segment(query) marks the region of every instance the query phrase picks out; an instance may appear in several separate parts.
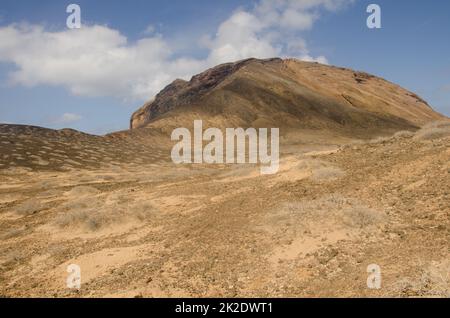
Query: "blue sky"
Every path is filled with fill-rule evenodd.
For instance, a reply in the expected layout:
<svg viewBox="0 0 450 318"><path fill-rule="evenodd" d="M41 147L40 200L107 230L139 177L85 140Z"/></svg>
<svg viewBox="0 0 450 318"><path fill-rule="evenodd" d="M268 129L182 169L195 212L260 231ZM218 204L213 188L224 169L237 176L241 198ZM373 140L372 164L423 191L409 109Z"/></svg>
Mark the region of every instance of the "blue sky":
<svg viewBox="0 0 450 318"><path fill-rule="evenodd" d="M417 93L427 100L437 110L450 117L450 18L450 1L397 0L393 1L310 0L248 1L239 0L215 1L198 0L186 1L176 0L156 1L132 0L128 1L98 0L49 1L1 0L0 5L0 122L29 124L55 128L68 127L97 134L128 128L130 114L169 82L178 77L187 78L210 66L246 57L292 56L366 71L385 78ZM70 31L66 25L66 6L75 2L81 7L82 29ZM382 29L368 29L366 8L371 2L380 5L382 12Z"/></svg>

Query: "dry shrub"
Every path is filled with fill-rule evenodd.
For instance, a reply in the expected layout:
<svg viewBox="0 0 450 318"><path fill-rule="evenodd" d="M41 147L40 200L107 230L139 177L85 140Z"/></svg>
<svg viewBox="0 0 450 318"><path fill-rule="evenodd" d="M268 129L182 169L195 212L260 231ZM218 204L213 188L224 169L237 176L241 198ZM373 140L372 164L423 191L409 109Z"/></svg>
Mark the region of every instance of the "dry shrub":
<svg viewBox="0 0 450 318"><path fill-rule="evenodd" d="M327 166L328 165L324 162L320 160L315 159L311 159L307 158L309 159L303 159L298 163L297 168L301 170L310 170L323 168Z"/></svg>
<svg viewBox="0 0 450 318"><path fill-rule="evenodd" d="M414 137L415 133L410 131L404 130L406 131L402 131L396 132L393 136L393 137L399 139L406 138L410 138Z"/></svg>
<svg viewBox="0 0 450 318"><path fill-rule="evenodd" d="M374 144L385 143L393 139L391 138L393 137L383 137L379 136L381 137L377 137L368 141L369 144Z"/></svg>
<svg viewBox="0 0 450 318"><path fill-rule="evenodd" d="M304 159L297 165L297 169L304 170L312 172L311 173L310 179L315 182L330 181L337 179L344 176L345 172L341 169L337 167L333 167L327 162L315 159Z"/></svg>
<svg viewBox="0 0 450 318"><path fill-rule="evenodd" d="M373 209L360 205L356 204L356 205L345 208L342 212L342 219L345 224L351 227L363 228L384 222L385 214Z"/></svg>
<svg viewBox="0 0 450 318"><path fill-rule="evenodd" d="M431 140L438 139L450 136L450 122L444 121L437 121L439 122L434 122L426 125L421 128L416 134L414 138L414 139L419 140Z"/></svg>
<svg viewBox="0 0 450 318"><path fill-rule="evenodd" d="M116 177L111 175L99 175L95 177L97 177L97 179L98 179L106 181L115 181L116 179Z"/></svg>
<svg viewBox="0 0 450 318"><path fill-rule="evenodd" d="M93 187L89 186L79 186L72 188L70 191L66 192L66 195L77 197L82 196L86 196L99 194L100 192L99 190Z"/></svg>
<svg viewBox="0 0 450 318"><path fill-rule="evenodd" d="M414 132L406 130L402 130L404 131L399 131L392 135L386 136L380 136L372 139L367 142L369 144L378 144L382 143L382 144L394 141L394 140L399 139L408 138L412 138L415 134Z"/></svg>
<svg viewBox="0 0 450 318"><path fill-rule="evenodd" d="M126 221L132 220L145 221L150 216L154 215L156 210L149 202L140 202L132 204L129 203L130 200L124 195L115 193L107 197L106 195L90 197L80 197L67 202L61 206L64 211L59 214L55 221L56 225L62 228L84 228L88 230L93 231L109 226L120 224Z"/></svg>
<svg viewBox="0 0 450 318"><path fill-rule="evenodd" d="M440 120L442 121L438 121L432 122L423 126L422 128L426 128L424 129L431 128L450 128L450 122L449 120L445 121L446 120Z"/></svg>
<svg viewBox="0 0 450 318"><path fill-rule="evenodd" d="M345 172L339 168L333 167L323 167L325 168L321 168L314 170L313 171L313 175L312 173L311 179L315 181L321 181L334 180L344 176Z"/></svg>
<svg viewBox="0 0 450 318"><path fill-rule="evenodd" d="M156 173L151 174L149 173L136 176L136 179L144 183L148 182L152 182L174 180L188 179L193 178L197 176L204 175L212 175L218 172L218 169L215 167L211 169L209 168L197 166L198 167L192 166L186 166L182 167L180 166L173 169L168 169L160 172L156 174Z"/></svg>
<svg viewBox="0 0 450 318"><path fill-rule="evenodd" d="M296 224L300 227L310 227L314 224L328 225L334 228L343 228L364 229L384 223L387 217L385 213L373 209L366 206L356 199L351 198L347 198L337 194L331 194L315 200L307 200L285 203L270 216L272 222L284 224Z"/></svg>
<svg viewBox="0 0 450 318"><path fill-rule="evenodd" d="M425 129L422 129L417 132L414 138L414 139L419 140L431 140L438 139L450 136L450 128L429 128Z"/></svg>
<svg viewBox="0 0 450 318"><path fill-rule="evenodd" d="M1 170L1 174L7 175L10 176L14 176L27 174L33 170L31 168L19 167L8 167L10 168Z"/></svg>
<svg viewBox="0 0 450 318"><path fill-rule="evenodd" d="M27 229L21 228L17 229L12 229L4 233L0 234L0 239L2 240L6 240L17 237L25 233Z"/></svg>
<svg viewBox="0 0 450 318"><path fill-rule="evenodd" d="M63 209L70 211L86 210L92 207L98 205L95 203L97 203L95 198L89 199L72 199L68 201L62 205Z"/></svg>
<svg viewBox="0 0 450 318"><path fill-rule="evenodd" d="M353 147L357 147L357 146L365 144L366 142L365 140L357 139L355 139L348 143L341 146L341 149L352 149Z"/></svg>
<svg viewBox="0 0 450 318"><path fill-rule="evenodd" d="M250 176L252 172L254 172L256 168L253 164L253 166L249 165L241 164L237 164L226 168L222 170L221 171L220 177L225 178L246 177Z"/></svg>
<svg viewBox="0 0 450 318"><path fill-rule="evenodd" d="M145 220L150 216L154 216L156 209L153 205L147 202L142 202L138 204L137 204L132 207L132 213L133 217L140 221L144 221Z"/></svg>
<svg viewBox="0 0 450 318"><path fill-rule="evenodd" d="M2 259L0 263L0 269L7 270L13 269L13 268L17 267L17 264L23 262L25 258L22 251L17 249L10 252L5 255L2 255Z"/></svg>
<svg viewBox="0 0 450 318"><path fill-rule="evenodd" d="M81 225L85 225L89 230L95 230L100 227L100 223L96 215L94 210L73 210L59 215L56 220L56 224L61 227L66 228L64 227L69 227Z"/></svg>
<svg viewBox="0 0 450 318"><path fill-rule="evenodd" d="M413 278L410 277L402 279L395 283L391 289L393 290L394 294L403 297L435 297L450 298L450 261L449 259L439 262L432 262L427 266L421 269L420 273L417 277Z"/></svg>
<svg viewBox="0 0 450 318"><path fill-rule="evenodd" d="M37 199L36 198L32 198L23 202L17 206L15 207L14 212L20 215L25 216L31 215L40 212L44 207L42 203Z"/></svg>
<svg viewBox="0 0 450 318"><path fill-rule="evenodd" d="M38 182L37 185L39 188L39 189L43 190L47 190L55 186L55 183L49 180L45 180Z"/></svg>

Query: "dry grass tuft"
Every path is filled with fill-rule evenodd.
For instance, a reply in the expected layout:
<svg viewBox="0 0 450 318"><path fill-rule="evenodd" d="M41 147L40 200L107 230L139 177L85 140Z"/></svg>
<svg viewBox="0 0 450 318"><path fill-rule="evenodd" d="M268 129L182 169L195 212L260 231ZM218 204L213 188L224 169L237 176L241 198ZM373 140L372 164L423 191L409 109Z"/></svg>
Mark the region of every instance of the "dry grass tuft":
<svg viewBox="0 0 450 318"><path fill-rule="evenodd" d="M403 130L405 131L400 131L395 133L393 136L393 137L397 139L410 138L414 137L415 133L411 131Z"/></svg>
<svg viewBox="0 0 450 318"><path fill-rule="evenodd" d="M15 238L25 233L27 229L21 228L17 229L12 229L0 234L0 239L3 240L7 240L13 238Z"/></svg>
<svg viewBox="0 0 450 318"><path fill-rule="evenodd" d="M308 171L311 173L310 179L315 182L332 181L342 177L346 174L342 169L332 166L327 162L315 159L302 159L297 166L297 169Z"/></svg>
<svg viewBox="0 0 450 318"><path fill-rule="evenodd" d="M325 167L314 170L312 175L311 178L314 181L325 181L334 180L342 177L346 174L345 173L342 169L334 167Z"/></svg>
<svg viewBox="0 0 450 318"><path fill-rule="evenodd" d="M57 217L56 222L57 225L64 228L74 226L84 225L90 230L94 230L98 229L101 225L101 221L98 217L93 210L76 210L61 214Z"/></svg>
<svg viewBox="0 0 450 318"><path fill-rule="evenodd" d="M364 229L372 226L376 226L385 222L387 217L385 213L368 207L357 200L352 198L347 198L337 194L331 194L315 200L308 200L285 203L276 212L273 216L275 222L297 223L302 226L310 226L314 223L319 223L323 225L327 223L335 227L358 229Z"/></svg>
<svg viewBox="0 0 450 318"><path fill-rule="evenodd" d="M82 196L86 196L99 194L100 192L99 190L93 187L89 186L79 186L72 188L70 191L66 192L66 195L77 197Z"/></svg>
<svg viewBox="0 0 450 318"><path fill-rule="evenodd" d="M385 217L384 213L380 213L379 211L375 210L359 204L355 204L346 208L342 211L342 219L345 224L351 227L355 228L364 228L368 227L372 225L378 224L383 222Z"/></svg>
<svg viewBox="0 0 450 318"><path fill-rule="evenodd" d="M388 142L392 140L392 137L383 137L379 136L381 137L377 137L368 141L369 144L375 144L384 143Z"/></svg>
<svg viewBox="0 0 450 318"><path fill-rule="evenodd" d="M424 126L422 127L426 129L429 128L450 128L450 121L447 121L443 120L441 121L436 121L428 124Z"/></svg>
<svg viewBox="0 0 450 318"><path fill-rule="evenodd" d="M425 129L422 129L418 131L414 138L414 139L419 140L431 140L438 139L450 136L450 128L429 128Z"/></svg>
<svg viewBox="0 0 450 318"><path fill-rule="evenodd" d="M402 297L433 297L450 298L450 260L445 260L441 262L432 262L427 266L421 269L420 273L417 277L413 278L410 277L402 279L395 283L392 289L394 293Z"/></svg>
<svg viewBox="0 0 450 318"><path fill-rule="evenodd" d="M414 138L414 139L419 140L431 140L438 139L450 136L450 122L444 121L441 121L432 123L426 125L419 130L416 134Z"/></svg>
<svg viewBox="0 0 450 318"><path fill-rule="evenodd" d="M17 206L15 207L14 212L20 215L25 216L32 215L37 213L44 209L44 206L38 199L32 198L23 202Z"/></svg>
<svg viewBox="0 0 450 318"><path fill-rule="evenodd" d="M56 217L55 221L56 225L62 228L84 228L90 231L94 231L106 227L123 223L123 222L135 220L142 222L154 215L157 210L148 202L129 203L131 202L124 194L114 193L110 195L104 195L89 197L80 197L72 199L61 206L63 211Z"/></svg>

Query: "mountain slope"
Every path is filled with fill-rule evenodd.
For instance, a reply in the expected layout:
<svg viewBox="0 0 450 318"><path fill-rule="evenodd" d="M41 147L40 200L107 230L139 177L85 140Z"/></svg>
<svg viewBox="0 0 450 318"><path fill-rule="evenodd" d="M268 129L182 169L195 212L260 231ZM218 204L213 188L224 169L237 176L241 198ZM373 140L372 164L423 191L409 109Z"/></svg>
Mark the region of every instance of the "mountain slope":
<svg viewBox="0 0 450 318"><path fill-rule="evenodd" d="M276 58L264 60L251 59L220 65L193 77L190 81L176 80L159 93L153 101L147 103L132 115L130 122L131 129L147 126L165 128L191 124L193 119L203 119L209 125L217 127L279 127L285 130L302 128L339 130L376 129L412 129L431 121L442 119L441 115L433 111L431 107L418 96L396 85L371 75L346 69L289 59L285 60Z"/></svg>
<svg viewBox="0 0 450 318"><path fill-rule="evenodd" d="M83 169L92 168L97 169L103 166L129 164L141 164L147 162L155 162L163 159L168 161L169 146L158 129L143 129L131 131L116 132L112 134L101 136L91 135L70 129L55 130L39 127L24 125L14 125L0 124L0 169L19 167L36 170L52 170Z"/></svg>

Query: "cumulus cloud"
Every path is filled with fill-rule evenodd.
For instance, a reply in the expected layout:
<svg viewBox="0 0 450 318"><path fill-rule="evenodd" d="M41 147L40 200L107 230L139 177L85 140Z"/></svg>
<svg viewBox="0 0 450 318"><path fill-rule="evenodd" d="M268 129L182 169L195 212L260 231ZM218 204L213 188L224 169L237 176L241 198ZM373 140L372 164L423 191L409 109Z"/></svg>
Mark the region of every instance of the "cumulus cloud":
<svg viewBox="0 0 450 318"><path fill-rule="evenodd" d="M239 10L220 25L216 34L205 42L211 51L207 60L212 65L219 63L250 57L264 58L278 56L289 56L308 61L316 61L322 63L329 63L324 56L312 57L304 40L298 37L299 32L311 29L315 21L320 17L320 10L336 11L354 0L261 0L251 11Z"/></svg>
<svg viewBox="0 0 450 318"><path fill-rule="evenodd" d="M142 39L132 43L120 32L105 26L95 25L85 25L80 29L55 32L49 31L38 25L14 24L0 28L0 62L13 63L17 68L8 75L12 83L28 86L43 85L64 86L74 95L89 96L112 96L122 99L147 100L176 78L189 79L192 75L216 64L233 61L250 57L263 58L278 56L290 56L309 61L328 62L324 56L312 57L305 42L298 37L298 33L312 28L315 21L319 18L321 10L335 11L353 0L261 0L250 10L238 10L220 25L214 35L204 38L202 42L208 47L210 53L203 59L196 59L188 57L174 57L177 53L161 35L155 34L153 26L147 29Z"/></svg>
<svg viewBox="0 0 450 318"><path fill-rule="evenodd" d="M171 59L172 52L165 41L159 36L143 38L135 43L128 43L127 38L117 31L104 26L85 26L80 29L57 32L50 32L37 25L12 25L0 29L0 61L13 62L18 68L9 74L10 82L31 87L38 84L59 85L67 87L73 94L84 96L113 96L121 98L146 99L157 91L175 76L188 76L191 72L201 70L202 62L187 58L179 59Z"/></svg>

